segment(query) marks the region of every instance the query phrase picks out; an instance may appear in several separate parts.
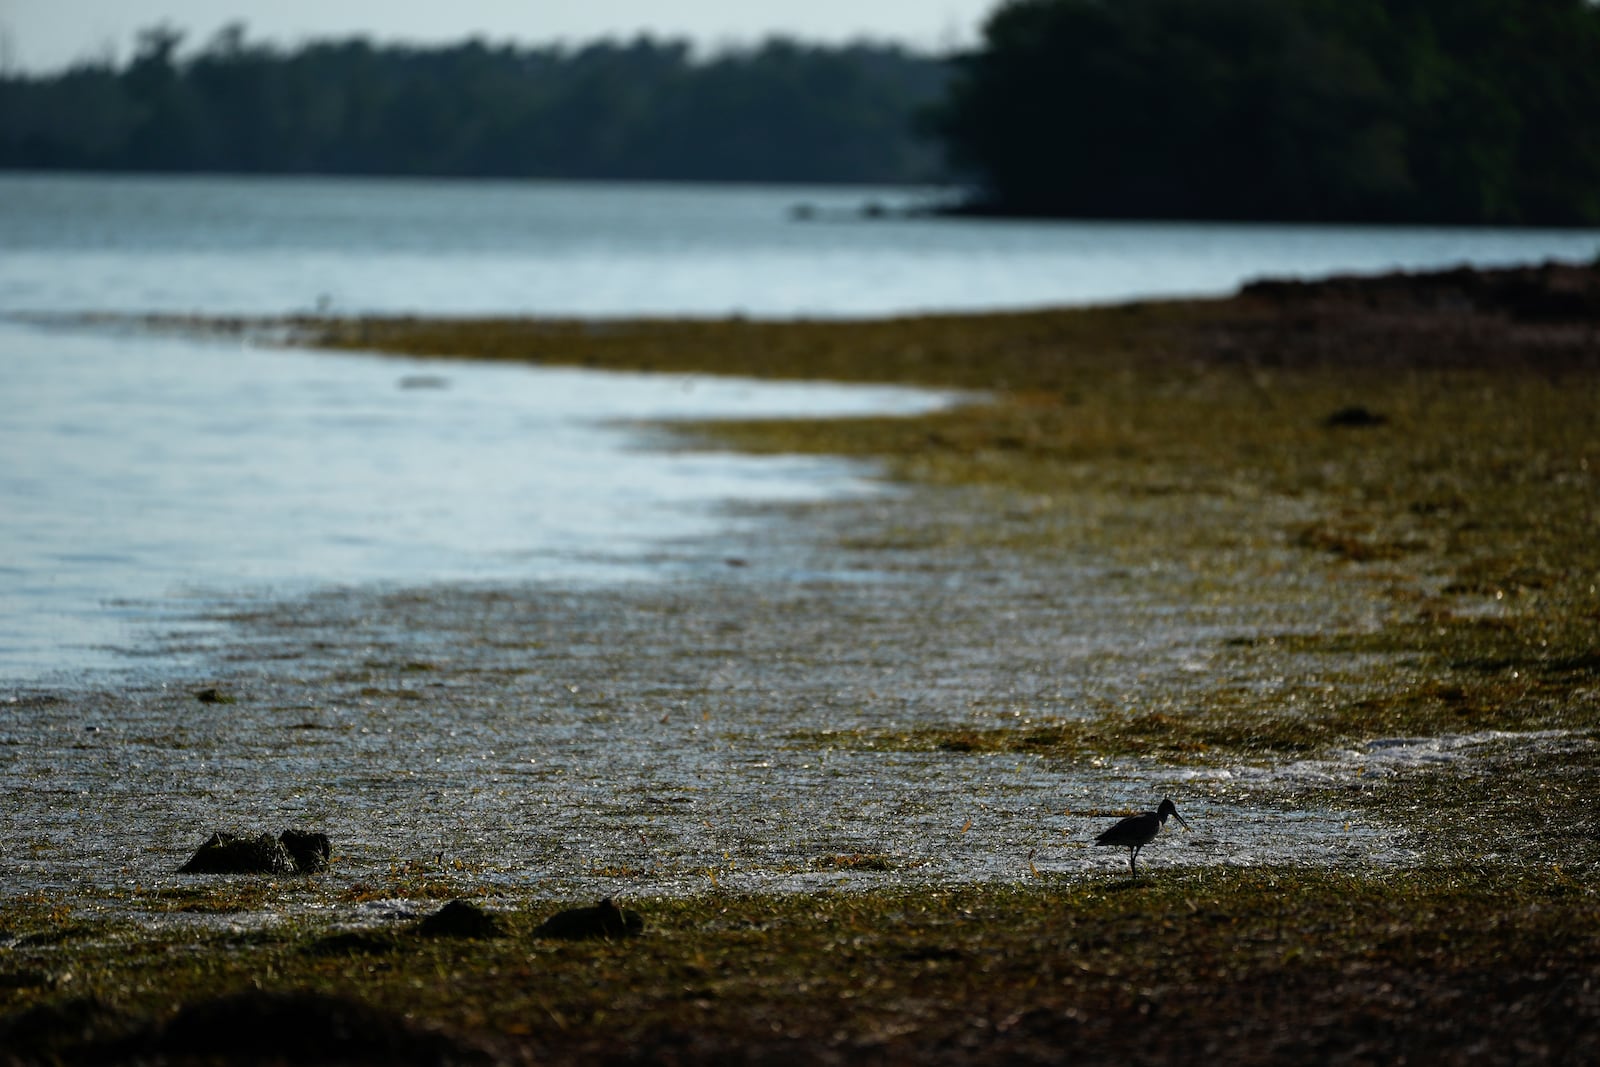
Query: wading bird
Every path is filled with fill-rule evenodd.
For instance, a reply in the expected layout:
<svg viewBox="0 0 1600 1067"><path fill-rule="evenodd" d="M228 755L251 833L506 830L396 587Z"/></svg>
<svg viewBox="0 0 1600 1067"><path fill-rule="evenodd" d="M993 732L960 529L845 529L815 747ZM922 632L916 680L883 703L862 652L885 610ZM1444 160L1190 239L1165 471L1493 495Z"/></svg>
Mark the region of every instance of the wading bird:
<svg viewBox="0 0 1600 1067"><path fill-rule="evenodd" d="M1155 837L1169 816L1175 817L1185 830L1189 829L1187 822L1177 812L1172 800L1168 797L1163 799L1155 812L1146 812L1123 819L1104 832L1096 840L1094 844L1127 847L1130 851L1130 872L1137 878L1136 862L1138 851Z"/></svg>

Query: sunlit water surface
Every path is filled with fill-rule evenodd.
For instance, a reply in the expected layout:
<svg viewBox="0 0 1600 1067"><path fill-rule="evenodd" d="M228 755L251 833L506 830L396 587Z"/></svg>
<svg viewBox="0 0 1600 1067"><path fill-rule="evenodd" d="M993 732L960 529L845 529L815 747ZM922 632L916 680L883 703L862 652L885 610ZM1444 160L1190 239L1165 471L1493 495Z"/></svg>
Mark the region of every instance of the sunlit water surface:
<svg viewBox="0 0 1600 1067"><path fill-rule="evenodd" d="M882 490L861 467L823 460L645 448L627 424L650 420L927 410L946 401L934 392L417 361L279 350L236 343L0 325L0 454L13 460L0 468L0 679L38 679L70 668L126 663L139 638L230 596L288 595L330 585L502 580L610 581L651 577L663 547L707 538L734 522L722 505L804 500Z"/></svg>
<svg viewBox="0 0 1600 1067"><path fill-rule="evenodd" d="M1017 222L892 216L896 209L931 203L936 190L525 182L0 175L0 311L412 312L433 314L499 312L565 315L857 315L1068 304L1179 294L1221 294L1254 277L1592 257L1600 252L1600 233L1593 231L1097 222ZM858 209L871 202L890 216L864 219ZM811 209L811 222L794 218L799 204Z"/></svg>

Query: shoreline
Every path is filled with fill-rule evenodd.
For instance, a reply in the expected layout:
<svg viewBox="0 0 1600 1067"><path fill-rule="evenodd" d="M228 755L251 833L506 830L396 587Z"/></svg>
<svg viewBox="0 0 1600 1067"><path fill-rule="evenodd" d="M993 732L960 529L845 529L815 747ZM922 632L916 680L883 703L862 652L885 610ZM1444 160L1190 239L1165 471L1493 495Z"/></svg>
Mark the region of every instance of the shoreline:
<svg viewBox="0 0 1600 1067"><path fill-rule="evenodd" d="M682 432L695 443L873 458L911 489L882 505L806 509L657 599L482 590L308 601L234 620L242 636L215 681L277 730L261 740L275 760L367 751L375 725L425 730L432 707L456 708L456 730L490 732L455 751L461 766L530 723L590 771L575 815L509 807L480 850L421 851L429 821L466 808L441 776L410 785L338 780L303 815L437 791L416 831L351 840L344 869L304 884L168 881L118 895L148 912L217 917L196 968L150 969L179 935L131 926L69 893L6 900L0 926L15 933L0 1013L60 1004L85 991L108 1005L99 1044L59 1031L44 1045L73 1063L133 1034L160 1049L172 1005L255 983L375 1003L403 1014L378 1028L434 1024L500 1060L784 1055L803 1062L1053 1060L1068 1046L1093 1061L1184 1054L1218 1041L1243 1063L1376 1049L1387 1058L1488 1047L1491 1059L1579 1060L1593 1050L1600 1008L1589 981L1600 953L1595 838L1578 833L1600 740L1600 599L1591 545L1600 462L1599 268L1507 274L1512 297L1485 275L1260 289L1230 300L846 323L401 323L332 324L325 343L646 369L887 380L985 391L988 401L918 418L700 425ZM866 782L874 765L916 760L985 782L1011 763L1044 777L1014 815L961 819L907 790L861 826L835 812L782 809L791 783L754 764L829 760ZM376 923L382 945L328 955L311 949L352 919L296 918L240 941L227 917L403 900L414 917L450 896L472 896L504 915L512 935L494 943L414 941L393 917ZM640 943L546 948L528 930L552 899L482 859L505 847L591 872L561 894L605 884L647 916ZM1164 836L1144 855L1155 873L1134 884L1081 841L1153 786L1172 790L1199 834ZM1392 863L1275 859L1272 838L1313 812L1346 811L1400 840ZM747 768L715 799L669 782L617 789L633 743L663 754L696 750ZM928 859L975 845L1008 858L1006 870L974 886L922 878ZM1483 738L1466 757L1381 765L1393 738ZM1236 770L1309 764L1353 752L1324 777L1256 791ZM151 741L194 714L192 693L133 701ZM776 895L739 877L762 864L806 888ZM226 754L226 743L196 729L177 738L204 760ZM1251 858L1206 857L1248 836L1262 840ZM678 896L651 892L663 876L701 887ZM618 828L584 852L591 817ZM192 797L191 818L216 818L216 798Z"/></svg>

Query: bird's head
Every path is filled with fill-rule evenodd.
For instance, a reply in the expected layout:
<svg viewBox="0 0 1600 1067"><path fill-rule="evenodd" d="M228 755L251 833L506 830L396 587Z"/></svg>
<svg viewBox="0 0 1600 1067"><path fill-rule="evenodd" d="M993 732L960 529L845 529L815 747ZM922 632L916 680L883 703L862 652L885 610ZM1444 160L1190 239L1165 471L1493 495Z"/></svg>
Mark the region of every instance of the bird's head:
<svg viewBox="0 0 1600 1067"><path fill-rule="evenodd" d="M1189 825L1177 811L1175 806L1169 797L1165 797L1157 809L1157 816L1163 824L1168 816L1175 818L1186 831L1190 829Z"/></svg>

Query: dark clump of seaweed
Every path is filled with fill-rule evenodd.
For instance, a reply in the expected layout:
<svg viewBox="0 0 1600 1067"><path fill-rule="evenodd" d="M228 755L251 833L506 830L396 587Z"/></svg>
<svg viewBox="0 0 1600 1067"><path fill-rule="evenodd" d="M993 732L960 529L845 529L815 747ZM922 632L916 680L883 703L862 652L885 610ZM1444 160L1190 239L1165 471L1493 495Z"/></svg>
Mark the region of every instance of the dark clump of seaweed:
<svg viewBox="0 0 1600 1067"><path fill-rule="evenodd" d="M499 937L503 933L501 921L488 911L469 901L457 899L448 902L439 909L421 920L416 927L417 934L427 937L440 937L478 939Z"/></svg>
<svg viewBox="0 0 1600 1067"><path fill-rule="evenodd" d="M209 836L179 869L180 874L312 874L326 869L331 855L331 845L326 834L290 829L274 838L269 834L249 835L218 831Z"/></svg>
<svg viewBox="0 0 1600 1067"><path fill-rule="evenodd" d="M635 910L619 907L609 896L593 906L565 909L544 920L534 931L536 937L560 940L617 939L635 937L644 931L643 917Z"/></svg>

